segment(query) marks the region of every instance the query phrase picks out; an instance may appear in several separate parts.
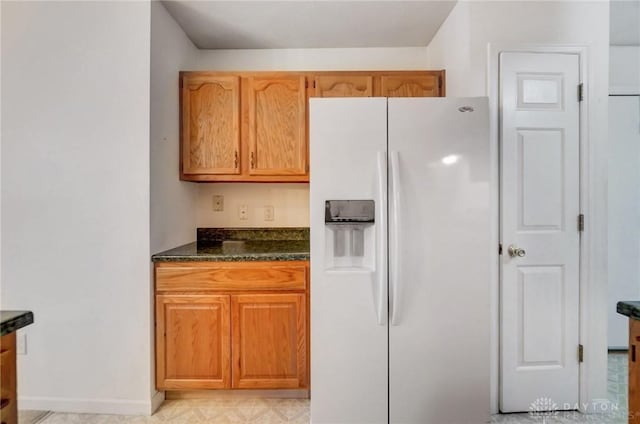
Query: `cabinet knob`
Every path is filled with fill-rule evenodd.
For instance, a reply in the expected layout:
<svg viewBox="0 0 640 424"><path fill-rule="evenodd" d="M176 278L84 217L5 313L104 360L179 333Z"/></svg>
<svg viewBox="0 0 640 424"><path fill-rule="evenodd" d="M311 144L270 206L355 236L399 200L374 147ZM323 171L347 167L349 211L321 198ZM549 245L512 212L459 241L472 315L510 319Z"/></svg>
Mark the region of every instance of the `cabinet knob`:
<svg viewBox="0 0 640 424"><path fill-rule="evenodd" d="M250 157L250 165L253 170L255 167L255 165L254 152L251 152Z"/></svg>
<svg viewBox="0 0 640 424"><path fill-rule="evenodd" d="M234 168L237 169L238 167L238 153L237 149L234 153Z"/></svg>

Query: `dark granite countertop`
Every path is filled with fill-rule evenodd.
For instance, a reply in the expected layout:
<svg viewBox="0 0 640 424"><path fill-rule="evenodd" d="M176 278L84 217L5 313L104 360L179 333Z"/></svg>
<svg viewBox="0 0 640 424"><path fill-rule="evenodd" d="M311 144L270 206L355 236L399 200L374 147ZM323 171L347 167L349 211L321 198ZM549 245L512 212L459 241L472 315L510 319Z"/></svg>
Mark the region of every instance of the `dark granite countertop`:
<svg viewBox="0 0 640 424"><path fill-rule="evenodd" d="M618 313L626 316L633 319L640 320L640 301L618 301L616 309Z"/></svg>
<svg viewBox="0 0 640 424"><path fill-rule="evenodd" d="M267 228L245 229L207 229L199 228L197 234L197 241L152 255L152 261L156 262L181 261L284 261L309 260L309 233L308 228Z"/></svg>
<svg viewBox="0 0 640 424"><path fill-rule="evenodd" d="M33 323L34 319L33 313L30 311L0 311L0 336L4 336Z"/></svg>

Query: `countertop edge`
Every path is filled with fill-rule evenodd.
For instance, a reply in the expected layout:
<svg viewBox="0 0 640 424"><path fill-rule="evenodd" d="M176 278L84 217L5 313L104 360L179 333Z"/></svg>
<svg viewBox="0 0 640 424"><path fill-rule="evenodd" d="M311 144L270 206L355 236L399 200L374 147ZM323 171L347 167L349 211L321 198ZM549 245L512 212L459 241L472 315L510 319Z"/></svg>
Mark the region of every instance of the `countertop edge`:
<svg viewBox="0 0 640 424"><path fill-rule="evenodd" d="M310 255L307 253L284 253L282 254L253 254L239 255L235 254L227 255L200 255L196 256L192 255L175 255L171 256L159 255L153 255L151 259L153 263L166 262L234 262L249 261L253 262L262 261L306 261L310 259Z"/></svg>
<svg viewBox="0 0 640 424"><path fill-rule="evenodd" d="M0 336L4 336L12 333L24 327L34 323L34 317L33 312L29 311L1 311L4 312L23 312L23 313L0 323Z"/></svg>
<svg viewBox="0 0 640 424"><path fill-rule="evenodd" d="M640 320L640 301L619 301L616 305L616 311L620 314L628 317L632 319Z"/></svg>

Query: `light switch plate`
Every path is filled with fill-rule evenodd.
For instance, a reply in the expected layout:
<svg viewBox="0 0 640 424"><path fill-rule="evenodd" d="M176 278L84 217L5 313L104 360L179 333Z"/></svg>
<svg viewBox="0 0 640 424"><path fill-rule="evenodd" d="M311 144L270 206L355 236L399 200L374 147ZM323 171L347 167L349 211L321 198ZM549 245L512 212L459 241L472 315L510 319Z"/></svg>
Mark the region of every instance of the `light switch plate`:
<svg viewBox="0 0 640 424"><path fill-rule="evenodd" d="M271 205L268 205L264 206L264 220L267 221L273 221L274 219L274 207Z"/></svg>
<svg viewBox="0 0 640 424"><path fill-rule="evenodd" d="M220 195L213 195L213 211L218 212L220 212L224 210L224 196Z"/></svg>
<svg viewBox="0 0 640 424"><path fill-rule="evenodd" d="M26 355L27 351L27 343L26 334L22 333L18 333L17 335L16 346L16 350L17 354L22 355Z"/></svg>

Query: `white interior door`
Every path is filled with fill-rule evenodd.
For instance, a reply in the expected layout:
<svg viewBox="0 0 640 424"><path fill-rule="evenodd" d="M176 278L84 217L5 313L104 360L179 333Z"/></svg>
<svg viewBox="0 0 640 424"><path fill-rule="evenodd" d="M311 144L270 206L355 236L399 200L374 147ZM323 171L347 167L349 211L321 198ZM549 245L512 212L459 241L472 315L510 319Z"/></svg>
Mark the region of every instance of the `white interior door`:
<svg viewBox="0 0 640 424"><path fill-rule="evenodd" d="M616 303L621 300L632 300L640 298L640 96L609 96L609 172L608 233L609 237L608 262L609 283L608 322L608 347L615 349L628 349L628 318L616 313Z"/></svg>
<svg viewBox="0 0 640 424"><path fill-rule="evenodd" d="M501 53L500 58L500 77L501 205L501 342L501 369L500 408L502 412L528 411L532 405L540 407L544 399L549 399L559 409L575 409L579 398L579 258L580 234L578 229L579 203L579 57L573 54ZM509 251L512 247L516 249L511 256Z"/></svg>

